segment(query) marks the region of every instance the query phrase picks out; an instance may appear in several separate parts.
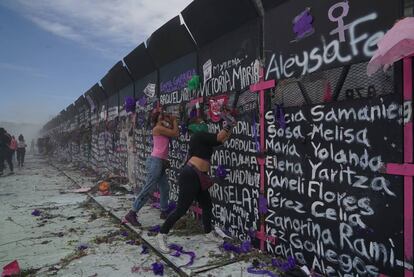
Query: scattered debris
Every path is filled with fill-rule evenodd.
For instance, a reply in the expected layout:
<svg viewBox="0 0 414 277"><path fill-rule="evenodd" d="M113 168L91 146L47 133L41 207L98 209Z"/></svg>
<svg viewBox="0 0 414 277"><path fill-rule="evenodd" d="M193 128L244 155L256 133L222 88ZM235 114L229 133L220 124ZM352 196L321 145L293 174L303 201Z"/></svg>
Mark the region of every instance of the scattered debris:
<svg viewBox="0 0 414 277"><path fill-rule="evenodd" d="M140 271L140 267L138 266L134 266L131 268L131 272L134 273L138 273Z"/></svg>
<svg viewBox="0 0 414 277"><path fill-rule="evenodd" d="M140 244L139 241L135 240L130 240L126 241L126 244L133 245L139 245Z"/></svg>
<svg viewBox="0 0 414 277"><path fill-rule="evenodd" d="M96 214L94 213L93 213L90 215L89 222L96 220L98 218Z"/></svg>
<svg viewBox="0 0 414 277"><path fill-rule="evenodd" d="M91 209L95 207L97 205L93 202L92 198L88 196L86 200L81 203L80 203L78 207L80 208L87 209Z"/></svg>
<svg viewBox="0 0 414 277"><path fill-rule="evenodd" d="M105 243L110 244L114 241L115 241L119 233L118 231L113 231L115 232L110 232L110 233L104 236L99 236L94 238L93 242L97 244L100 244Z"/></svg>
<svg viewBox="0 0 414 277"><path fill-rule="evenodd" d="M19 226L24 228L25 226L22 225L16 222L10 217L9 217L5 220L8 221L9 221Z"/></svg>
<svg viewBox="0 0 414 277"><path fill-rule="evenodd" d="M152 268L140 266L133 266L131 269L131 273L135 273L148 272L152 270Z"/></svg>
<svg viewBox="0 0 414 277"><path fill-rule="evenodd" d="M20 277L29 277L36 276L36 273L41 269L35 268L27 268L29 269L25 269L21 270Z"/></svg>
<svg viewBox="0 0 414 277"><path fill-rule="evenodd" d="M49 267L48 271L57 271L61 269L63 267L59 265L54 265L50 267Z"/></svg>
<svg viewBox="0 0 414 277"><path fill-rule="evenodd" d="M61 259L59 264L61 269L65 267L71 263L71 262L87 255L86 251L82 250L78 250L73 253L69 255L64 258Z"/></svg>
<svg viewBox="0 0 414 277"><path fill-rule="evenodd" d="M90 191L92 189L89 187L80 187L82 188L75 189L68 192L79 193L86 193Z"/></svg>
<svg viewBox="0 0 414 277"><path fill-rule="evenodd" d="M204 232L203 228L200 222L199 222L193 217L187 214L187 215L178 220L176 224L174 225L172 233L173 235L182 236L192 236L196 234L203 234Z"/></svg>
<svg viewBox="0 0 414 277"><path fill-rule="evenodd" d="M97 181L97 184L91 188L88 192L93 193L97 193L100 195L109 195L114 194L116 195L131 194L131 191L128 190L125 185L128 184L128 178L126 177L118 176L114 175L110 175L102 180Z"/></svg>
<svg viewBox="0 0 414 277"><path fill-rule="evenodd" d="M238 254L250 252L252 248L251 244L252 243L248 240L241 242L240 246L237 246L227 241L223 242L222 246L225 251L231 251Z"/></svg>

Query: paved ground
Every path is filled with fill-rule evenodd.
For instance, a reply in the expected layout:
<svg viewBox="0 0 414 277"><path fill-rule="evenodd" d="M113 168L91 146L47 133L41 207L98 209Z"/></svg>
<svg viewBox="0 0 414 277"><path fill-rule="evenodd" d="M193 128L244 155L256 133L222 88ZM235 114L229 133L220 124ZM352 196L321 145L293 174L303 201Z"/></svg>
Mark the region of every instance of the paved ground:
<svg viewBox="0 0 414 277"><path fill-rule="evenodd" d="M71 191L81 187L91 187L97 184L94 178L86 176L69 164L49 163L40 157L29 156L25 168L16 170L16 174L0 178L0 201L2 205L0 212L0 266L17 259L26 276L154 276L151 265L156 262L164 265L164 276L268 276L248 274L247 270L258 253L252 252L242 257L223 251L219 243L206 242L198 231L197 222L189 217L173 230L170 242L179 244L187 251L195 252L194 264L188 265L191 256L184 254L178 257L160 254L156 249L155 234L147 230L163 222L159 219L159 211L150 205L144 206L139 215L144 228L136 230L130 226L120 225L120 220L130 207L134 196L130 194L107 196L100 196L75 193ZM141 253L144 245L149 245L149 254ZM38 216L31 215L34 210L39 212Z"/></svg>
<svg viewBox="0 0 414 277"><path fill-rule="evenodd" d="M78 187L71 180L41 159L28 156L27 167L16 170L16 174L0 178L0 200L2 204L0 212L0 265L4 265L16 259L25 272L37 272L35 276L155 276L151 269L151 264L161 259L151 251L147 254L140 254L143 248L132 232L126 231L111 217L98 206L88 199L87 195L67 192ZM165 265L165 276L176 276L173 270ZM31 214L36 208L41 214L35 217ZM77 250L81 246L89 247L82 251ZM134 245L129 244L132 240L136 240Z"/></svg>

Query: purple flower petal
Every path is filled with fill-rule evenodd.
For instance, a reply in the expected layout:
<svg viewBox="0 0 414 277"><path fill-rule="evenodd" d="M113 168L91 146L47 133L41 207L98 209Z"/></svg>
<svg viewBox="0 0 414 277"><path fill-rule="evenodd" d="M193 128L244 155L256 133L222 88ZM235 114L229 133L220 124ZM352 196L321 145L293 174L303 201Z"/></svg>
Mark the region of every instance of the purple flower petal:
<svg viewBox="0 0 414 277"><path fill-rule="evenodd" d="M183 254L191 256L190 257L190 261L186 264L180 267L185 267L189 266L193 264L196 256L194 252L190 251L184 251L183 247L177 244L170 244L169 247L171 249L176 251L172 254L171 255L176 257L180 257L182 253Z"/></svg>
<svg viewBox="0 0 414 277"><path fill-rule="evenodd" d="M289 256L287 261L283 261L278 259L273 258L271 262L273 267L275 267L282 271L287 271L296 267L296 260L291 256Z"/></svg>
<svg viewBox="0 0 414 277"><path fill-rule="evenodd" d="M142 249L141 254L148 254L149 252L149 250L147 246L146 245L142 245Z"/></svg>
<svg viewBox="0 0 414 277"><path fill-rule="evenodd" d="M160 225L156 225L152 227L148 230L151 232L159 233L160 231Z"/></svg>
<svg viewBox="0 0 414 277"><path fill-rule="evenodd" d="M223 242L223 246L222 244L224 250L229 252L231 251L236 253L239 254L241 253L241 249L238 247L229 242Z"/></svg>
<svg viewBox="0 0 414 277"><path fill-rule="evenodd" d="M224 178L227 176L227 172L226 168L222 165L219 165L216 170L216 176L218 176L218 177L223 179Z"/></svg>
<svg viewBox="0 0 414 277"><path fill-rule="evenodd" d="M187 251L182 251L182 253L190 256L190 261L186 264L183 266L185 267L193 265L194 261L196 256L194 252L190 251L186 252Z"/></svg>
<svg viewBox="0 0 414 277"><path fill-rule="evenodd" d="M33 210L31 214L34 216L40 216L41 213L42 212L36 209L34 210Z"/></svg>
<svg viewBox="0 0 414 277"><path fill-rule="evenodd" d="M169 248L176 251L182 251L183 249L183 247L177 244L171 244L170 243Z"/></svg>
<svg viewBox="0 0 414 277"><path fill-rule="evenodd" d="M147 103L146 97L144 96L143 96L137 101L139 106L144 107Z"/></svg>
<svg viewBox="0 0 414 277"><path fill-rule="evenodd" d="M152 204L152 207L158 209L160 209L160 203L158 202L156 202Z"/></svg>
<svg viewBox="0 0 414 277"><path fill-rule="evenodd" d="M156 263L158 262L151 264L153 272L156 276L157 275L163 276L164 271L164 267L162 263Z"/></svg>
<svg viewBox="0 0 414 277"><path fill-rule="evenodd" d="M285 116L284 112L283 105L277 105L276 110L277 108L277 120L280 128L285 129L286 129L286 125Z"/></svg>
<svg viewBox="0 0 414 277"><path fill-rule="evenodd" d="M126 112L135 112L136 103L135 99L131 96L126 96L124 99L124 104Z"/></svg>
<svg viewBox="0 0 414 277"><path fill-rule="evenodd" d="M249 268L247 269L248 273L258 275L267 275L271 277L279 277L279 275L277 275L272 272L267 270L257 269L253 266L249 266L251 267L247 267ZM260 265L263 266L263 265L264 264Z"/></svg>
<svg viewBox="0 0 414 277"><path fill-rule="evenodd" d="M249 237L253 239L256 238L256 230L255 230L252 228L250 228L248 232Z"/></svg>
<svg viewBox="0 0 414 277"><path fill-rule="evenodd" d="M240 247L240 248L243 253L247 253L251 251L252 245L251 247L251 242L248 240L244 241L243 241Z"/></svg>
<svg viewBox="0 0 414 277"><path fill-rule="evenodd" d="M83 243L82 243L78 245L77 249L80 251L82 251L88 249L89 247L87 244Z"/></svg>

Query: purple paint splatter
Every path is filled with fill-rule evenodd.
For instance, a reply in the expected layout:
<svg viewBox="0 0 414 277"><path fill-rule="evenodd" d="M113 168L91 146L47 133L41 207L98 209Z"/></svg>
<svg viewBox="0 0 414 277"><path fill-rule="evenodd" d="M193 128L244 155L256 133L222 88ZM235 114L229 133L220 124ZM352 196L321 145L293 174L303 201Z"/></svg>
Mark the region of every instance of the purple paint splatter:
<svg viewBox="0 0 414 277"><path fill-rule="evenodd" d="M259 198L259 213L262 214L266 214L268 211L267 205L267 201L266 197L261 195Z"/></svg>
<svg viewBox="0 0 414 277"><path fill-rule="evenodd" d="M300 14L294 18L293 23L293 31L295 32L296 36L296 40L300 40L313 34L315 30L314 31L313 22L313 18L311 14L310 13L310 9L308 8Z"/></svg>

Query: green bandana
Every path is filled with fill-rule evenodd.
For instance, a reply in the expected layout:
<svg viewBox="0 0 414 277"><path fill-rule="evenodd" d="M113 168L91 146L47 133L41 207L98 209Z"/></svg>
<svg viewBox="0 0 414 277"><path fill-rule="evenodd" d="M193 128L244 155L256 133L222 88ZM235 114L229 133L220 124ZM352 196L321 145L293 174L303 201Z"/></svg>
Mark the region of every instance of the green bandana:
<svg viewBox="0 0 414 277"><path fill-rule="evenodd" d="M208 128L207 124L203 123L193 123L188 126L188 130L189 130L194 133L203 132L208 132Z"/></svg>

